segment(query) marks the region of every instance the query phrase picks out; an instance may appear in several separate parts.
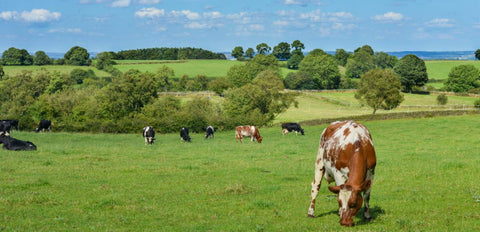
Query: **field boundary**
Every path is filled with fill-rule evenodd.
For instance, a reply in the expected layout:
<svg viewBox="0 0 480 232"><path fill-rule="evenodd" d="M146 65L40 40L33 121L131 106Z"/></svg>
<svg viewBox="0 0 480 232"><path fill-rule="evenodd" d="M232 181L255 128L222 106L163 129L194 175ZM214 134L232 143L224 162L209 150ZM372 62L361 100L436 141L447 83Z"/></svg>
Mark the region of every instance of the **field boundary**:
<svg viewBox="0 0 480 232"><path fill-rule="evenodd" d="M317 125L330 124L331 122L338 121L350 120L361 121L369 121L390 120L397 119L420 118L427 118L443 116L459 116L469 114L471 115L476 114L480 114L480 109L471 109L469 110L458 110L426 111L404 112L393 113L377 114L360 115L354 116L350 116L335 118L316 119L300 121L301 125L313 126Z"/></svg>

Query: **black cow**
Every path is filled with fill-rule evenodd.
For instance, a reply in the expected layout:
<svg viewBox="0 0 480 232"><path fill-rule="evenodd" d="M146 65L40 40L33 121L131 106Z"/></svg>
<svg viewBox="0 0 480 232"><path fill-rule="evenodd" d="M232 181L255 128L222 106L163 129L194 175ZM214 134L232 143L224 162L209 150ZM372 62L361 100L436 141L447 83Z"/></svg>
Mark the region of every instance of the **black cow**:
<svg viewBox="0 0 480 232"><path fill-rule="evenodd" d="M296 135L298 135L298 132L301 132L302 135L304 135L304 131L301 127L300 124L296 123L283 123L282 126L282 134L284 135L290 132L295 131Z"/></svg>
<svg viewBox="0 0 480 232"><path fill-rule="evenodd" d="M145 140L145 144L153 144L155 139L155 132L153 128L154 127L148 126L143 128L143 136Z"/></svg>
<svg viewBox="0 0 480 232"><path fill-rule="evenodd" d="M26 151L31 150L36 150L37 148L32 142L19 140L9 136L6 136L2 134L1 136L0 134L0 143L3 143L3 149L10 150L18 151L22 150Z"/></svg>
<svg viewBox="0 0 480 232"><path fill-rule="evenodd" d="M180 134L181 140L189 142L191 142L191 139L189 135L189 131L187 127L182 127L182 130L181 128Z"/></svg>
<svg viewBox="0 0 480 232"><path fill-rule="evenodd" d="M17 131L18 129L19 120L13 119L14 120L8 119L4 119L6 120L0 120L0 123L7 122L9 123L11 127L16 129Z"/></svg>
<svg viewBox="0 0 480 232"><path fill-rule="evenodd" d="M0 135L2 135L9 136L9 135L11 128L11 123L9 121L3 120L1 121L0 122Z"/></svg>
<svg viewBox="0 0 480 232"><path fill-rule="evenodd" d="M43 131L46 129L50 132L51 130L51 121L49 120L41 120L37 128L36 127L36 132Z"/></svg>
<svg viewBox="0 0 480 232"><path fill-rule="evenodd" d="M208 126L206 129L205 139L209 138L209 137L213 138L214 136L214 127L212 126Z"/></svg>

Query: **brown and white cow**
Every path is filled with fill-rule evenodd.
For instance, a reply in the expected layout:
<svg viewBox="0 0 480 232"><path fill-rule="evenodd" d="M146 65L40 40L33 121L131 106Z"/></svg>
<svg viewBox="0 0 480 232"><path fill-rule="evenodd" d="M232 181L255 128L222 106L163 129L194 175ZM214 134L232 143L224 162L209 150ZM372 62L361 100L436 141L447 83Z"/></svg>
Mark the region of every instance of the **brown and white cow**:
<svg viewBox="0 0 480 232"><path fill-rule="evenodd" d="M335 122L325 129L321 136L315 167L315 176L312 183L311 198L311 203L308 212L308 217L314 217L314 210L315 202L322 180L322 175L326 179L328 183L335 182L335 186L328 186L329 190L338 195L340 224L346 226L353 226L353 219L356 215L362 206L363 198L365 207L364 214L364 218L368 220L371 219L369 209L370 189L374 176L374 171L376 164L376 156L371 136L366 127L353 121L345 121L341 122Z"/></svg>
<svg viewBox="0 0 480 232"><path fill-rule="evenodd" d="M240 142L244 142L242 140L243 137L251 137L251 141L257 140L260 144L263 138L260 134L258 128L254 126L237 126L235 136L236 134L236 141L240 140Z"/></svg>

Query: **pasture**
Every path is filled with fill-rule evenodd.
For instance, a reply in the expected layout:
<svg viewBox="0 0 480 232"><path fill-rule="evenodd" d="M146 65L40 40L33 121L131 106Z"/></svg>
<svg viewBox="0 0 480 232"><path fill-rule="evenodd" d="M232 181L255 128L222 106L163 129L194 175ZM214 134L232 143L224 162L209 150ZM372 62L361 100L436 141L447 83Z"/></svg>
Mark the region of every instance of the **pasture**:
<svg viewBox="0 0 480 232"><path fill-rule="evenodd" d="M324 181L317 199L315 218L306 218L319 136L326 125L305 127L305 136L290 134L282 137L280 127L259 128L264 139L261 144L248 142L241 144L235 142L233 131L216 132L214 139L204 140L202 134L191 134L192 143L181 143L178 133L158 135L154 145L146 147L140 133L134 134L37 133L13 131L13 137L34 142L39 150L32 152L16 152L1 150L0 179L0 229L7 231L352 231L480 231L480 183L478 177L480 169L479 149L480 120L479 116L466 116L364 122L371 132L377 153L377 165L370 203L373 220L365 223L360 217L355 218L356 227L350 229L339 226L338 204L334 195L329 192Z"/></svg>
<svg viewBox="0 0 480 232"><path fill-rule="evenodd" d="M45 65L41 66L35 65L30 65L28 66L3 66L4 71L6 75L13 76L20 74L21 74L22 71L31 71L34 75L38 72L42 71L43 69L52 72L56 71L62 73L60 74L70 75L71 71L74 69L79 68L85 70L89 70L89 69L93 70L96 76L99 77L106 77L111 76L110 74L102 70L98 70L97 68L90 66L83 66L61 65Z"/></svg>

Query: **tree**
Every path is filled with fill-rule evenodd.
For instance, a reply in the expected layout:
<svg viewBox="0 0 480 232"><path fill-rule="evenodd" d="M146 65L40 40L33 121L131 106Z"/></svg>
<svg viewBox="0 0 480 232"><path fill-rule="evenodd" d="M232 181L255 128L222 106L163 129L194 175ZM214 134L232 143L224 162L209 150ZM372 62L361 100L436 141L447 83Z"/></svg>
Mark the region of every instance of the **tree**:
<svg viewBox="0 0 480 232"><path fill-rule="evenodd" d="M220 77L213 80L208 83L208 89L215 92L216 94L221 95L222 95L224 91L233 86L227 79L223 77Z"/></svg>
<svg viewBox="0 0 480 232"><path fill-rule="evenodd" d="M290 50L290 44L286 42L280 42L278 45L273 48L273 50L272 54L280 60L287 60L289 59L291 55Z"/></svg>
<svg viewBox="0 0 480 232"><path fill-rule="evenodd" d="M19 49L12 47L10 47L10 48L3 52L2 55L1 60L3 65L29 65L33 64L33 59L31 55L29 54L27 50L23 49Z"/></svg>
<svg viewBox="0 0 480 232"><path fill-rule="evenodd" d="M254 56L255 52L253 48L248 48L245 52L245 56L251 59Z"/></svg>
<svg viewBox="0 0 480 232"><path fill-rule="evenodd" d="M460 92L466 92L473 88L480 87L480 82L479 77L480 71L473 65L458 65L460 66L453 67L450 72L447 80L444 84L447 91Z"/></svg>
<svg viewBox="0 0 480 232"><path fill-rule="evenodd" d="M163 91L167 92L170 86L170 82L169 80L173 78L175 76L174 71L173 69L165 65L164 65L160 68L159 68L155 74L155 83L159 91Z"/></svg>
<svg viewBox="0 0 480 232"><path fill-rule="evenodd" d="M84 65L88 65L90 64L90 60L89 59L90 55L86 49L78 46L74 46L64 55L65 63L69 65L76 65L80 66Z"/></svg>
<svg viewBox="0 0 480 232"><path fill-rule="evenodd" d="M355 94L355 98L357 98L361 104L365 104L372 108L373 108L373 114L375 114L378 109L383 109L387 110L395 108L400 105L404 98L400 91L401 89L401 84L398 78L392 70L388 69L374 69L369 71L362 75L357 91Z"/></svg>
<svg viewBox="0 0 480 232"><path fill-rule="evenodd" d="M278 73L280 72L279 62L278 62L277 58L272 55L259 54L252 59L244 65L235 65L231 67L227 73L227 79L236 87L240 87L246 84L251 82L259 73L265 70L271 70Z"/></svg>
<svg viewBox="0 0 480 232"><path fill-rule="evenodd" d="M336 61L332 56L325 53L319 52L311 52L299 63L299 71L309 74L315 83L317 89L336 89L339 87L341 75Z"/></svg>
<svg viewBox="0 0 480 232"><path fill-rule="evenodd" d="M306 48L305 47L304 44L299 41L300 40L296 40L292 42L291 46L293 50L291 56L292 54L292 56L296 54L301 55L302 55L303 58L303 54L302 50Z"/></svg>
<svg viewBox="0 0 480 232"><path fill-rule="evenodd" d="M367 71L375 68L375 65L373 55L372 55L366 51L356 51L352 57L348 58L346 66L346 76L350 78L359 78Z"/></svg>
<svg viewBox="0 0 480 232"><path fill-rule="evenodd" d="M308 73L299 71L297 72L292 72L288 73L284 80L284 82L285 88L290 89L315 89L316 85L314 81Z"/></svg>
<svg viewBox="0 0 480 232"><path fill-rule="evenodd" d="M410 54L401 58L395 66L394 69L395 73L400 76L400 81L406 92L411 92L414 86L420 87L425 85L428 81L428 76L425 63L423 60L412 54Z"/></svg>
<svg viewBox="0 0 480 232"><path fill-rule="evenodd" d="M232 54L231 55L238 60L243 60L244 58L244 52L242 47L240 46L235 47L232 51Z"/></svg>
<svg viewBox="0 0 480 232"><path fill-rule="evenodd" d="M95 78L95 74L92 69L87 70L79 68L74 68L70 73L70 79L74 80L76 84L82 84L84 79L91 78Z"/></svg>
<svg viewBox="0 0 480 232"><path fill-rule="evenodd" d="M34 64L37 65L47 65L52 63L51 59L46 54L44 51L38 51L35 53L34 60Z"/></svg>
<svg viewBox="0 0 480 232"><path fill-rule="evenodd" d="M270 52L271 51L271 47L269 46L265 43L261 43L256 46L257 52L257 54L266 54Z"/></svg>
<svg viewBox="0 0 480 232"><path fill-rule="evenodd" d="M364 46L358 48L354 50L354 54L361 51L365 52L373 56L374 55L374 51L372 47L368 45L364 45Z"/></svg>
<svg viewBox="0 0 480 232"><path fill-rule="evenodd" d="M339 65L344 66L347 64L347 60L349 56L349 54L345 51L347 50L341 49L336 49L335 55L334 56L337 61L338 61Z"/></svg>
<svg viewBox="0 0 480 232"><path fill-rule="evenodd" d="M296 53L297 54L293 54L291 58L288 60L287 65L289 69L298 69L299 64L300 64L304 57L304 56L301 52L300 54Z"/></svg>
<svg viewBox="0 0 480 232"><path fill-rule="evenodd" d="M394 67L398 62L398 58L395 56L391 56L388 54L384 52L376 52L374 55L374 62L377 68L381 68L383 69L390 68L394 68Z"/></svg>
<svg viewBox="0 0 480 232"><path fill-rule="evenodd" d="M476 60L480 60L480 49L477 49L474 54L476 55L474 56L478 59Z"/></svg>
<svg viewBox="0 0 480 232"><path fill-rule="evenodd" d="M100 52L102 53L98 53L96 57L96 61L94 64L97 69L101 70L110 68L117 63L113 60L114 58L114 53L112 52Z"/></svg>

